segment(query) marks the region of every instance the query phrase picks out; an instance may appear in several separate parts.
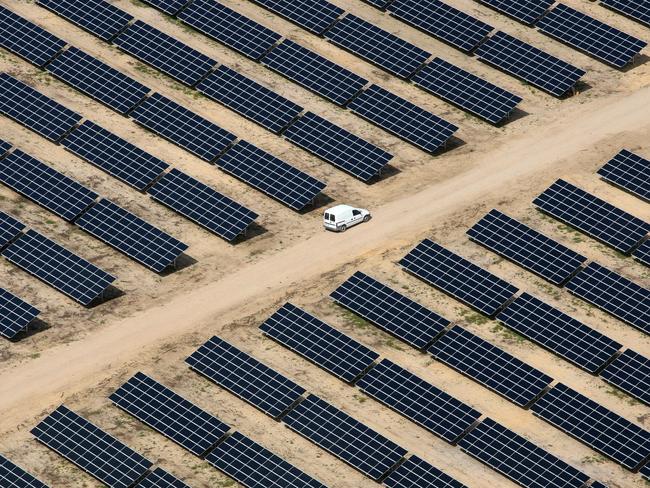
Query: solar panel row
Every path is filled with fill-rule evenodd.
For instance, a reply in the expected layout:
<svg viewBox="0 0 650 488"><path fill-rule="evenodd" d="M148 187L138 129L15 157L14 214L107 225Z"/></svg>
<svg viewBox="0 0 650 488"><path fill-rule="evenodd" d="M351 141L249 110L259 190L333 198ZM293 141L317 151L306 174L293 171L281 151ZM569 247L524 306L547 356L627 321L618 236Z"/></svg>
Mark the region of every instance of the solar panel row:
<svg viewBox="0 0 650 488"><path fill-rule="evenodd" d="M645 2L641 2L637 0L601 0L601 4L636 20L650 27L650 6Z"/></svg>
<svg viewBox="0 0 650 488"><path fill-rule="evenodd" d="M636 195L645 200L650 202L650 161L639 156L623 148L617 155L598 170L598 174L605 180L622 188Z"/></svg>
<svg viewBox="0 0 650 488"><path fill-rule="evenodd" d="M0 482L4 488L48 488L46 485L2 455L0 455Z"/></svg>
<svg viewBox="0 0 650 488"><path fill-rule="evenodd" d="M626 392L649 405L650 403L650 359L630 349L627 349L607 366L600 374L604 380Z"/></svg>
<svg viewBox="0 0 650 488"><path fill-rule="evenodd" d="M21 331L25 330L40 313L38 309L2 288L0 288L0 335L8 339L14 339Z"/></svg>

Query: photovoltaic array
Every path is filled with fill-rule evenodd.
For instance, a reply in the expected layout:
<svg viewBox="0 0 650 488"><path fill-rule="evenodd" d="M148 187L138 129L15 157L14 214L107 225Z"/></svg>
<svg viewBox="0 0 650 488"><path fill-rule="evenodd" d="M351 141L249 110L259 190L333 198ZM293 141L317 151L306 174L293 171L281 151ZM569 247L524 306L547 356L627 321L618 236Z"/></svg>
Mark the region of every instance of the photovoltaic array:
<svg viewBox="0 0 650 488"><path fill-rule="evenodd" d="M378 480L400 461L407 451L393 442L379 434L342 411L313 395L309 395L305 400L300 403L283 418L283 422L292 430L309 439L316 444L374 480Z"/></svg>
<svg viewBox="0 0 650 488"><path fill-rule="evenodd" d="M641 22L650 27L650 7L647 3L636 0L601 0L601 5L603 5Z"/></svg>
<svg viewBox="0 0 650 488"><path fill-rule="evenodd" d="M292 304L287 303L266 320L260 327L263 333L343 380L351 383L368 368L377 359L379 355L354 340Z"/></svg>
<svg viewBox="0 0 650 488"><path fill-rule="evenodd" d="M412 456L402 463L395 469L383 480L383 484L388 488L404 488L417 486L419 488L467 488L463 484L455 480L420 458L416 456Z"/></svg>
<svg viewBox="0 0 650 488"><path fill-rule="evenodd" d="M487 5L501 12L525 23L529 25L534 24L541 16L545 14L548 9L554 2L554 0L478 0L479 2Z"/></svg>
<svg viewBox="0 0 650 488"><path fill-rule="evenodd" d="M650 231L650 224L643 221L563 180L559 179L534 200L533 204L546 213L584 232L623 253L629 253Z"/></svg>
<svg viewBox="0 0 650 488"><path fill-rule="evenodd" d="M450 325L449 321L371 277L358 271L330 294L331 298L337 303L347 308L377 326L416 348L423 349L438 335Z"/></svg>
<svg viewBox="0 0 650 488"><path fill-rule="evenodd" d="M160 468L156 468L153 472L150 473L136 485L136 488L190 488L190 487L169 473Z"/></svg>
<svg viewBox="0 0 650 488"><path fill-rule="evenodd" d="M465 303L488 315L492 316L509 300L516 294L517 288L476 265L455 254L429 239L425 239L402 259L399 264L409 272Z"/></svg>
<svg viewBox="0 0 650 488"><path fill-rule="evenodd" d="M639 156L625 149L623 149L611 160L598 170L598 174L605 180L618 186L634 194L647 201L650 201L650 161Z"/></svg>
<svg viewBox="0 0 650 488"><path fill-rule="evenodd" d="M629 469L633 470L650 455L650 433L633 423L603 407L594 401L560 383L554 387L533 404L531 408L534 414L562 430Z"/></svg>
<svg viewBox="0 0 650 488"><path fill-rule="evenodd" d="M32 433L37 440L67 459L108 486L115 488L127 488L131 486L145 474L153 464L145 458L66 407L62 405L55 410L33 429ZM109 458L110 462L105 461Z"/></svg>
<svg viewBox="0 0 650 488"><path fill-rule="evenodd" d="M630 349L627 349L620 355L601 372L600 376L606 381L645 403L650 405L650 360L642 355Z"/></svg>
<svg viewBox="0 0 650 488"><path fill-rule="evenodd" d="M0 484L6 488L48 488L46 485L2 455L0 455Z"/></svg>
<svg viewBox="0 0 650 488"><path fill-rule="evenodd" d="M306 391L302 388L284 376L219 338L214 336L186 359L186 363L194 370L213 381L222 387L271 416L277 418L299 399Z"/></svg>
<svg viewBox="0 0 650 488"><path fill-rule="evenodd" d="M4 247L17 237L25 226L24 224L11 216L1 211L0 212L0 249Z"/></svg>
<svg viewBox="0 0 650 488"><path fill-rule="evenodd" d="M339 17L344 13L343 9L325 0L251 0L255 3L275 13L288 19L315 34L320 35Z"/></svg>
<svg viewBox="0 0 650 488"><path fill-rule="evenodd" d="M526 292L519 296L497 315L496 319L519 334L539 344L592 374L596 372L621 349L622 345Z"/></svg>
<svg viewBox="0 0 650 488"><path fill-rule="evenodd" d="M486 247L555 284L559 285L569 279L581 266L588 259L581 255L497 210L493 209L471 228L466 232L470 239Z"/></svg>
<svg viewBox="0 0 650 488"><path fill-rule="evenodd" d="M644 332L650 335L650 290L639 285L616 273L592 261L588 266L569 281L566 286L569 292L587 301Z"/></svg>
<svg viewBox="0 0 650 488"><path fill-rule="evenodd" d="M26 329L29 325L40 313L38 309L2 288L0 288L0 335L8 339L13 339L22 331Z"/></svg>
<svg viewBox="0 0 650 488"><path fill-rule="evenodd" d="M231 428L218 419L145 374L138 372L109 397L116 405L175 442L195 455L200 456L216 444Z"/></svg>
<svg viewBox="0 0 650 488"><path fill-rule="evenodd" d="M435 341L428 351L437 359L496 392L518 405L523 407L529 404L553 381L551 377L523 362L497 347L466 330L456 326Z"/></svg>

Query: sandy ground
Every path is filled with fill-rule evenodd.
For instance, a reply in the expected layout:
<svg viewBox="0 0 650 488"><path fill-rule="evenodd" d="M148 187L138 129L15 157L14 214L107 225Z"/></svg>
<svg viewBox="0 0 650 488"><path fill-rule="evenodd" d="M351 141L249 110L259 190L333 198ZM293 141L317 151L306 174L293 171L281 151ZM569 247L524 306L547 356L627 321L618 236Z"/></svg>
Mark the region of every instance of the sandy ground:
<svg viewBox="0 0 650 488"><path fill-rule="evenodd" d="M43 310L41 329L18 342L0 341L0 451L39 476L53 488L101 485L33 440L28 431L50 410L63 402L195 487L234 486L226 477L111 405L106 396L138 370L148 373L333 488L369 487L378 485L188 369L182 360L210 336L218 334L472 487L516 486L500 475L259 334L257 326L286 300L299 305L381 353L612 487L642 487L641 479L477 384L390 337L331 303L327 294L357 269L375 276L645 428L650 428L650 409L542 349L518 337L401 271L395 263L424 237L430 237L641 353L650 355L648 337L467 240L464 231L491 208L498 208L645 286L650 286L649 269L535 211L529 202L559 176L649 221L649 205L601 181L594 171L623 146L650 158L650 62L619 72L469 0L449 0L457 7L587 70L579 95L559 101L483 64L355 0L335 3L409 40L524 97L519 115L504 127L492 127L243 0L224 3L461 126L455 145L442 155L430 156L137 2L124 0L113 3L394 154L395 173L369 187L217 104L196 94L28 1L0 0L4 5L152 87L328 183L326 194L331 200L369 206L375 215L371 223L337 236L320 230L321 208L299 215L150 133L8 53L0 52L2 69L260 213L260 232L233 247L13 122L2 119L2 137L190 244L188 255L197 262L163 277L154 274L4 187L0 187L0 207L112 273L123 296L86 310L4 261L0 261L0 283ZM588 1L574 0L566 2L650 42L650 30Z"/></svg>

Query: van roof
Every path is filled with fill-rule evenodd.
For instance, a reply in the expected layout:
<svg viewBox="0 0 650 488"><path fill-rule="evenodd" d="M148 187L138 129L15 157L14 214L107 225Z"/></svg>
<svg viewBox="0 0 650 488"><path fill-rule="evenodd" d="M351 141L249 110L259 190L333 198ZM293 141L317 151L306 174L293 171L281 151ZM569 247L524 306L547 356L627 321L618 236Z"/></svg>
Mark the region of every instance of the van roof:
<svg viewBox="0 0 650 488"><path fill-rule="evenodd" d="M355 208L349 205L341 204L336 206L335 206L325 210L325 213L330 213L336 215L342 213L342 212L351 210Z"/></svg>

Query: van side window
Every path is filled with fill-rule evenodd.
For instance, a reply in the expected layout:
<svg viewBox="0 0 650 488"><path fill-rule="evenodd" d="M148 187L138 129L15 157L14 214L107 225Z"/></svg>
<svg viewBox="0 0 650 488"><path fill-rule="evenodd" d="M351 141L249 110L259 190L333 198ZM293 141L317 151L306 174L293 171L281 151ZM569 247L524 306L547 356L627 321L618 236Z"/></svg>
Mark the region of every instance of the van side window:
<svg viewBox="0 0 650 488"><path fill-rule="evenodd" d="M324 220L330 220L330 215L329 213L325 213L324 216Z"/></svg>
<svg viewBox="0 0 650 488"><path fill-rule="evenodd" d="M335 222L335 216L334 214L330 214L330 216L329 220L333 222Z"/></svg>
<svg viewBox="0 0 650 488"><path fill-rule="evenodd" d="M360 211L355 209L355 210L352 211L353 215L356 216L360 215L361 213Z"/></svg>

